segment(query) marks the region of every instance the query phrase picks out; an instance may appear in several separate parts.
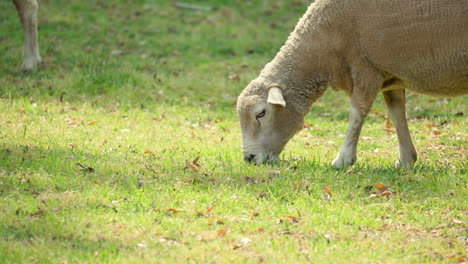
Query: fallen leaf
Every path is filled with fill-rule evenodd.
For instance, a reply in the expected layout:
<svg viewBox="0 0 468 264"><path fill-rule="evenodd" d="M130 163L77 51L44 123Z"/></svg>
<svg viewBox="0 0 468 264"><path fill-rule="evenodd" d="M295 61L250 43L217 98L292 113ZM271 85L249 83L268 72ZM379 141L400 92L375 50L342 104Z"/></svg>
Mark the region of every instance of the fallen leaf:
<svg viewBox="0 0 468 264"><path fill-rule="evenodd" d="M171 208L166 210L169 212L174 213L178 213L183 212L183 211Z"/></svg>
<svg viewBox="0 0 468 264"><path fill-rule="evenodd" d="M367 198L384 197L388 197L392 195L395 195L397 192L387 187L386 185L382 184L375 184L376 189L378 189Z"/></svg>
<svg viewBox="0 0 468 264"><path fill-rule="evenodd" d="M252 198L261 199L268 197L269 195L269 193L267 192L261 192L256 196Z"/></svg>
<svg viewBox="0 0 468 264"><path fill-rule="evenodd" d="M323 187L325 193L332 195L332 191L330 187L326 186Z"/></svg>
<svg viewBox="0 0 468 264"><path fill-rule="evenodd" d="M292 187L295 191L296 190L300 189L301 183L300 182L298 183L292 182Z"/></svg>
<svg viewBox="0 0 468 264"><path fill-rule="evenodd" d="M323 187L324 192L323 197L325 201L330 201L332 197L333 193L330 187L326 186Z"/></svg>
<svg viewBox="0 0 468 264"><path fill-rule="evenodd" d="M93 125L99 122L99 121L94 120L89 122L88 121L87 125Z"/></svg>
<svg viewBox="0 0 468 264"><path fill-rule="evenodd" d="M242 243L240 244L246 245L250 244L252 241L252 239L248 238L242 238L240 242Z"/></svg>
<svg viewBox="0 0 468 264"><path fill-rule="evenodd" d="M168 237L164 237L160 239L160 243L162 243L168 245L176 245L180 243L174 239Z"/></svg>
<svg viewBox="0 0 468 264"><path fill-rule="evenodd" d="M147 245L142 243L138 243L137 246L141 248L147 248Z"/></svg>
<svg viewBox="0 0 468 264"><path fill-rule="evenodd" d="M96 172L95 171L95 169L91 167L88 167L88 166L78 162L77 164L76 162L76 165L81 167L86 171L92 173Z"/></svg>
<svg viewBox="0 0 468 264"><path fill-rule="evenodd" d="M441 131L436 129L433 129L432 133L435 135L441 135Z"/></svg>
<svg viewBox="0 0 468 264"><path fill-rule="evenodd" d="M426 127L431 128L435 128L440 127L438 125L434 124L426 123L426 125L425 123Z"/></svg>
<svg viewBox="0 0 468 264"><path fill-rule="evenodd" d="M257 232L260 233L265 232L265 229L263 228L258 228Z"/></svg>
<svg viewBox="0 0 468 264"><path fill-rule="evenodd" d="M223 228L218 231L217 234L218 237L222 237L226 235L228 230L228 226L227 226Z"/></svg>
<svg viewBox="0 0 468 264"><path fill-rule="evenodd" d="M287 216L285 217L289 219L291 223L298 223L299 221L299 219L297 217L293 216Z"/></svg>
<svg viewBox="0 0 468 264"><path fill-rule="evenodd" d="M216 206L222 203L220 202L222 201L219 201L214 203L213 202L212 206L208 207L207 210L208 213L212 211L214 208Z"/></svg>
<svg viewBox="0 0 468 264"><path fill-rule="evenodd" d="M258 182L256 179L252 177L247 176L244 178L247 183L253 184L257 184Z"/></svg>
<svg viewBox="0 0 468 264"><path fill-rule="evenodd" d="M147 150L147 151L144 152L144 154L156 155L155 154L155 152Z"/></svg>
<svg viewBox="0 0 468 264"><path fill-rule="evenodd" d="M198 169L202 167L198 162L199 158L200 157L196 157L191 163L189 160L186 160L186 168L185 166L184 170L189 169L194 170L192 171L197 172L200 170Z"/></svg>
<svg viewBox="0 0 468 264"><path fill-rule="evenodd" d="M245 246L249 245L252 241L252 239L248 238L242 238L240 241L240 243L238 243L235 245L234 245L233 249L236 250Z"/></svg>
<svg viewBox="0 0 468 264"><path fill-rule="evenodd" d="M387 120L385 120L384 126L385 124L385 128L389 129L393 127L393 126L392 122L391 122Z"/></svg>
<svg viewBox="0 0 468 264"><path fill-rule="evenodd" d="M383 184L376 184L374 185L378 188L382 188L385 189L388 187Z"/></svg>
<svg viewBox="0 0 468 264"><path fill-rule="evenodd" d="M198 163L199 157L197 157L193 160L192 164L198 167L201 167L200 163L199 165Z"/></svg>

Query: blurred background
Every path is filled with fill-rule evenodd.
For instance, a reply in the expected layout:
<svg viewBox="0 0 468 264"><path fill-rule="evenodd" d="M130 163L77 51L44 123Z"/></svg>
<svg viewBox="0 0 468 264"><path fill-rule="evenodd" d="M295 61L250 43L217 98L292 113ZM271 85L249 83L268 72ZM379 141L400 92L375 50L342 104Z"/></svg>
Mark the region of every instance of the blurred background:
<svg viewBox="0 0 468 264"><path fill-rule="evenodd" d="M39 71L31 76L21 74L23 32L12 1L0 1L0 94L12 96L29 96L37 98L58 97L65 93L62 100L118 100L125 104L152 102L169 103L177 101L203 102L222 106L233 105L238 94L243 88L276 53L308 6L309 1L274 1L270 0L238 1L201 0L197 1L171 1L167 0L153 1L63 1L39 0L39 44L43 62Z"/></svg>

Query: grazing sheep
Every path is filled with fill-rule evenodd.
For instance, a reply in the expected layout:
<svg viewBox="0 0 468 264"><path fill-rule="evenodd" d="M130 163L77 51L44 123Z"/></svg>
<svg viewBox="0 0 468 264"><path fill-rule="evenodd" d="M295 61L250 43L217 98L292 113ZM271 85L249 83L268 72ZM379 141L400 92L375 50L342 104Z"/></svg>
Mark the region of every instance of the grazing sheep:
<svg viewBox="0 0 468 264"><path fill-rule="evenodd" d="M354 164L356 160L356 148L363 123L378 93L382 92L392 121L395 125L399 142L399 165L410 166L417 160L417 154L410 136L406 119L405 100L405 89L426 95L455 97L467 94L468 90L468 1L454 0L372 0L318 0L311 5L277 55L245 89L239 97L237 107L242 131L244 159L258 163L277 159L284 146L303 126L303 121L312 104L323 95L328 86L338 90L344 90L351 98L349 126L344 143L337 157L332 163L333 167L340 168Z"/></svg>
<svg viewBox="0 0 468 264"><path fill-rule="evenodd" d="M24 72L30 72L34 71L37 67L37 65L41 62L41 58L39 54L38 42L37 21L37 16L38 4L37 0L13 0L17 10L23 27L24 33L24 56L22 68Z"/></svg>

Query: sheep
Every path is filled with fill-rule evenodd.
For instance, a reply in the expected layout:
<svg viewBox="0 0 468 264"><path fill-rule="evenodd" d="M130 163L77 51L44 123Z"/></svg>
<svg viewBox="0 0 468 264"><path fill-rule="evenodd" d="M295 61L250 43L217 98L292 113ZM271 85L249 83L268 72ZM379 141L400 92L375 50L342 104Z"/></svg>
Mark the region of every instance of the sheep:
<svg viewBox="0 0 468 264"><path fill-rule="evenodd" d="M319 0L312 3L274 59L266 65L257 78L251 81L238 98L237 109L241 127L244 159L258 164L278 160L280 153L286 144L303 126L303 120L314 102L324 94L328 87L346 92L351 102L348 128L343 145L332 165L336 168L343 168L355 164L357 145L363 123L378 93L383 94L390 118L396 129L399 145L399 166L411 166L417 160L417 154L407 125L405 105L405 89L421 94L450 97L465 95L468 91L468 1L452 0L430 0L418 1L396 0Z"/></svg>
<svg viewBox="0 0 468 264"><path fill-rule="evenodd" d="M31 72L35 70L41 61L41 57L39 53L38 41L37 20L37 16L38 4L37 0L13 0L17 10L23 27L24 33L24 56L23 60L22 69L25 72Z"/></svg>

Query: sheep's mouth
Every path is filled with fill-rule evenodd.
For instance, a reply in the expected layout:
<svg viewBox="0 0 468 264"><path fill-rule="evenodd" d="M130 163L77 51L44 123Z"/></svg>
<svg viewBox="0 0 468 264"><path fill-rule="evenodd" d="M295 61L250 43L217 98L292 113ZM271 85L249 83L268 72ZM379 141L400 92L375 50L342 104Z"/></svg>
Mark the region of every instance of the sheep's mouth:
<svg viewBox="0 0 468 264"><path fill-rule="evenodd" d="M270 164L276 163L279 159L279 156L271 153L266 153L268 154L250 154L245 156L244 159L247 162L255 164L255 165Z"/></svg>

